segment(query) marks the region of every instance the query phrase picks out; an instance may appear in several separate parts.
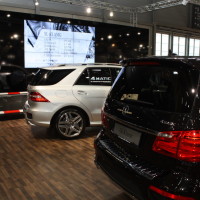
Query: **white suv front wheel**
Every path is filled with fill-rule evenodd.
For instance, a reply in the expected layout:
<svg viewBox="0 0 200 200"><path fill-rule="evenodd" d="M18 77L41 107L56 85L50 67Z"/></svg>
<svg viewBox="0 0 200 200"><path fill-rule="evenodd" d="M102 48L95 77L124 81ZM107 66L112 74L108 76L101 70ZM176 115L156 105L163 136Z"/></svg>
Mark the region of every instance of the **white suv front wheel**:
<svg viewBox="0 0 200 200"><path fill-rule="evenodd" d="M84 116L79 110L72 108L68 108L66 109L61 111L57 116L55 120L55 124L54 124L56 131L62 138L67 139L74 138L79 136L84 132L86 123Z"/></svg>

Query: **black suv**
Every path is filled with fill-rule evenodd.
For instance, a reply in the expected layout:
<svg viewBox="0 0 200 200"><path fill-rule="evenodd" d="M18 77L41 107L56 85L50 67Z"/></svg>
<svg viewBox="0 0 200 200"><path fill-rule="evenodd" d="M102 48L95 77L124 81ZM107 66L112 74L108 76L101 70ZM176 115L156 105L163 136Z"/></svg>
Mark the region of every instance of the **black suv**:
<svg viewBox="0 0 200 200"><path fill-rule="evenodd" d="M94 144L96 153L95 156L95 163L115 182L123 188L126 192L140 200L200 200L200 100L199 96L200 92L200 63L197 59L149 58L135 59L125 61L123 68L116 80L107 98L102 111L102 117L103 127L96 139Z"/></svg>
<svg viewBox="0 0 200 200"><path fill-rule="evenodd" d="M23 106L27 98L27 84L28 78L29 76L27 71L23 68L19 66L10 64L0 65L0 116L4 115L5 114L11 114L15 113L22 112Z"/></svg>

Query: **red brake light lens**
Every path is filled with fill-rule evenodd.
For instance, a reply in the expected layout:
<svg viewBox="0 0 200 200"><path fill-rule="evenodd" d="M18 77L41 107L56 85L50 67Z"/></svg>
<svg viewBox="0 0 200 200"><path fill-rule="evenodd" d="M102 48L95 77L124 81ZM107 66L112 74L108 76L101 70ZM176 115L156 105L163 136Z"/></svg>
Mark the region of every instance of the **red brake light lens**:
<svg viewBox="0 0 200 200"><path fill-rule="evenodd" d="M103 107L101 113L102 125L107 128L109 127L109 126L107 118L107 116L104 111L104 109Z"/></svg>
<svg viewBox="0 0 200 200"><path fill-rule="evenodd" d="M188 131L182 132L181 139L179 143L179 147L178 150L177 155L179 159L188 161L193 162L200 162L200 132L199 130L197 131Z"/></svg>
<svg viewBox="0 0 200 200"><path fill-rule="evenodd" d="M137 65L135 66L144 65L148 65L146 66L151 65L160 65L160 63L151 61L140 61L136 62L137 61L129 63L129 65Z"/></svg>
<svg viewBox="0 0 200 200"><path fill-rule="evenodd" d="M190 131L180 131L162 132L158 135L153 145L153 151L172 157L176 158L180 160L183 160L191 162L200 162L200 130L192 130Z"/></svg>
<svg viewBox="0 0 200 200"><path fill-rule="evenodd" d="M49 100L48 100L43 96L39 93L37 92L31 92L29 95L29 99L36 102L49 102Z"/></svg>
<svg viewBox="0 0 200 200"><path fill-rule="evenodd" d="M179 141L179 132L173 131L175 132L163 132L159 133L159 134L156 139L153 145L153 151L155 151L159 153L163 154L167 156L176 157L176 154Z"/></svg>
<svg viewBox="0 0 200 200"><path fill-rule="evenodd" d="M181 196L172 194L160 189L156 187L151 185L149 188L151 190L161 195L162 196L169 198L173 200L196 200L194 198Z"/></svg>

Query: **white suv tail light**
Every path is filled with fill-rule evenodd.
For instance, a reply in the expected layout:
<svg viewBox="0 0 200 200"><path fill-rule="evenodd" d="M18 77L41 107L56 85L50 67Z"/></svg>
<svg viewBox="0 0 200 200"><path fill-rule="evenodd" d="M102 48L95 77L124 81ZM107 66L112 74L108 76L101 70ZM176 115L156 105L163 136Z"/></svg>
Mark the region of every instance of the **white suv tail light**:
<svg viewBox="0 0 200 200"><path fill-rule="evenodd" d="M49 102L49 100L47 99L39 93L37 92L30 92L29 94L29 98L31 101L38 102Z"/></svg>

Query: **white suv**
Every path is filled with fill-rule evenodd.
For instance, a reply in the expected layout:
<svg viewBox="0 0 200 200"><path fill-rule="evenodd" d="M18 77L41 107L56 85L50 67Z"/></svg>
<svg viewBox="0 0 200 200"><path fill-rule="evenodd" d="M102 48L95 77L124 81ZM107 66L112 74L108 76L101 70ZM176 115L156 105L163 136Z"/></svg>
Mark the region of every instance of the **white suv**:
<svg viewBox="0 0 200 200"><path fill-rule="evenodd" d="M24 107L25 118L29 124L48 127L50 126L54 127L57 133L63 138L67 139L80 136L84 131L85 127L90 126L101 125L101 109L105 99L111 87L122 66L109 64L89 64L87 65L63 65L39 69L31 82L28 86L28 99Z"/></svg>

